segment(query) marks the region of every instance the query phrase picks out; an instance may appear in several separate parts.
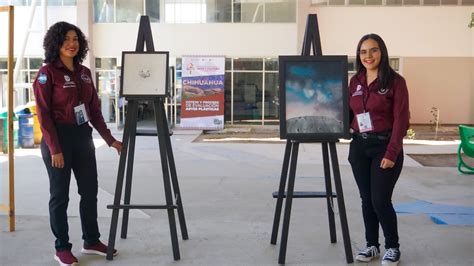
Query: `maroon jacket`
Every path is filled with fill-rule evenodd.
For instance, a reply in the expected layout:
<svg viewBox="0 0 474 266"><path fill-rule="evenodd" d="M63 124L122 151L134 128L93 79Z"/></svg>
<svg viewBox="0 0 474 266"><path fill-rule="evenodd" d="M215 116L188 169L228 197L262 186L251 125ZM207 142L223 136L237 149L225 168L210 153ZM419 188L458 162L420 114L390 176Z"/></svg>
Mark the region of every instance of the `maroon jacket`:
<svg viewBox="0 0 474 266"><path fill-rule="evenodd" d="M374 80L368 87L365 72L351 78L349 86L349 99L351 123L351 127L355 132L359 131L356 115L364 112L363 97L366 102L365 107L365 111L370 113L373 127L373 132L382 132L391 131L390 141L387 147L384 157L394 162L402 149L403 139L409 127L409 103L408 90L404 78L400 76L396 76L393 81L389 90L383 92L379 91L379 79Z"/></svg>
<svg viewBox="0 0 474 266"><path fill-rule="evenodd" d="M76 119L74 113L74 107L79 105L79 94L84 104L91 123L110 147L116 140L111 134L104 121L101 111L97 92L93 84L90 70L86 67L76 63L74 72L72 72L59 60L41 67L33 84L34 92L36 100L37 110L39 120L44 139L52 155L57 154L62 152L59 142L56 129L54 124L76 124Z"/></svg>

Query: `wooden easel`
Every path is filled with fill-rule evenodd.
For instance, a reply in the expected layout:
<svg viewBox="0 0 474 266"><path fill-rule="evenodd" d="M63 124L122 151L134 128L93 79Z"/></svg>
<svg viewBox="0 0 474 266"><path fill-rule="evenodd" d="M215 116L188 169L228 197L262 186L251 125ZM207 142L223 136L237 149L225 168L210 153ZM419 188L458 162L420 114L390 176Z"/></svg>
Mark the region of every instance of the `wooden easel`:
<svg viewBox="0 0 474 266"><path fill-rule="evenodd" d="M333 197L337 198L346 258L347 263L352 263L353 259L344 201L336 147L336 143L338 139L331 140L323 142L319 141L310 141L292 140L288 139L286 145L281 177L278 192L274 192L273 195L277 200L271 238L271 244L276 245L283 201L286 198L285 212L283 220L281 241L278 261L281 265L285 263L288 235L292 203L293 198L326 198L328 213L330 239L331 243L337 243L336 237L335 224L333 205ZM322 149L326 192L295 192L294 187L299 145L301 143L322 143ZM305 35L302 52L302 56L309 56L312 48L314 57L322 54L317 17L316 13L308 15ZM331 162L334 178L336 193L332 193L331 182L331 174L328 149L328 145L331 156ZM286 193L285 190L287 176L289 177L287 191Z"/></svg>
<svg viewBox="0 0 474 266"><path fill-rule="evenodd" d="M107 208L113 209L107 254L107 260L112 260L118 222L119 210L124 209L122 223L121 238L126 238L127 236L129 213L129 209L162 209L167 210L169 222L171 239L174 259L179 261L180 257L174 209L176 208L181 229L182 239L187 240L188 236L182 202L171 144L167 120L164 105L164 99L161 97L156 97L145 99L140 97L140 100L148 100L153 102L155 119L157 131L163 176L166 204L164 205L130 205L135 143L137 130L138 110L138 98L128 98L128 109L125 120L123 140L123 147L120 158L114 201L113 205L108 205ZM144 45L146 44L147 52L153 52L154 48L151 28L148 16L142 16L140 22L136 48L136 52L144 52ZM120 204L124 179L125 167L127 171L125 189L124 204ZM175 205L173 202L173 195L174 193Z"/></svg>

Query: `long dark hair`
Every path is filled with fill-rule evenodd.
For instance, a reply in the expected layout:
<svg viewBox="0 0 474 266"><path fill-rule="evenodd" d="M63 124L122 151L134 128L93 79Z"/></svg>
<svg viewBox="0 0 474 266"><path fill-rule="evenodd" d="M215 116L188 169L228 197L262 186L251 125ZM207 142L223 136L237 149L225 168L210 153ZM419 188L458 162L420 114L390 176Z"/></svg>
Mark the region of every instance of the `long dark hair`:
<svg viewBox="0 0 474 266"><path fill-rule="evenodd" d="M360 49L363 42L369 39L371 39L377 42L381 52L381 59L378 68L378 76L380 84L380 89L386 90L390 88L391 83L396 76L399 76L399 74L395 72L392 68L389 63L389 58L387 49L385 44L382 38L376 34L372 33L363 36L360 40L357 46L356 57L356 63L357 75L362 73L366 71L366 69L363 65L360 58Z"/></svg>
<svg viewBox="0 0 474 266"><path fill-rule="evenodd" d="M60 53L60 49L62 46L67 33L71 30L75 31L78 37L79 45L78 54L73 58L74 64L80 63L84 60L87 54L88 50L88 44L84 34L78 27L69 23L65 22L57 22L49 28L44 38L43 45L45 52L45 58L44 62L49 63L53 62L59 58Z"/></svg>

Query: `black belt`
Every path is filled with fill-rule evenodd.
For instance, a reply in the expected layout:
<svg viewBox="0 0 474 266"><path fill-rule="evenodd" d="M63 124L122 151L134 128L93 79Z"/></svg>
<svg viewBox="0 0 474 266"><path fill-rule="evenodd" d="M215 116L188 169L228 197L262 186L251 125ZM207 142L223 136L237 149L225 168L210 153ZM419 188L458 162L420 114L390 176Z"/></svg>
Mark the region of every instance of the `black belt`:
<svg viewBox="0 0 474 266"><path fill-rule="evenodd" d="M352 134L354 138L369 139L388 140L389 140L391 136L391 132L367 132L361 133L357 132L353 132Z"/></svg>

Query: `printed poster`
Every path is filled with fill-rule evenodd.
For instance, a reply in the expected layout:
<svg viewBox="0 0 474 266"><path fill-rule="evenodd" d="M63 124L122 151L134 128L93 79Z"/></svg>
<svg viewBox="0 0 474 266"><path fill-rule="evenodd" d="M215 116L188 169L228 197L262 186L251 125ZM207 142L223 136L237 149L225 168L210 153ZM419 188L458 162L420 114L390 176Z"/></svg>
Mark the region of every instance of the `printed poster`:
<svg viewBox="0 0 474 266"><path fill-rule="evenodd" d="M212 130L223 129L224 125L224 100L225 57L221 56L184 56L182 59L182 90L181 113L181 128L198 129L205 129Z"/></svg>

